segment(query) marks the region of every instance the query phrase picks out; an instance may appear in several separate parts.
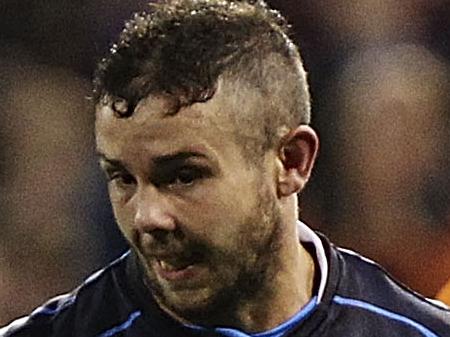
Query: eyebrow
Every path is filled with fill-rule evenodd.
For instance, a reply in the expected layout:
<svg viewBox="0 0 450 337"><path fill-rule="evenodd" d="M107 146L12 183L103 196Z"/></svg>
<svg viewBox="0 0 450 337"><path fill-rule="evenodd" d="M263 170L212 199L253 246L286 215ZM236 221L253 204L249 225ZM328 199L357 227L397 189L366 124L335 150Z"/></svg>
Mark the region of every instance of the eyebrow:
<svg viewBox="0 0 450 337"><path fill-rule="evenodd" d="M166 154L155 157L152 161L153 161L155 165L162 166L172 163L185 161L191 158L209 158L204 154L199 152L193 151L181 151L174 153L170 154ZM112 166L119 167L117 168L125 169L126 165L119 160L110 158L109 158L103 153L97 151L97 155L99 156L99 160L100 164L103 162Z"/></svg>
<svg viewBox="0 0 450 337"><path fill-rule="evenodd" d="M177 162L185 161L191 158L207 158L207 156L202 153L197 152L193 151L180 151L180 152L158 156L157 157L153 159L153 162L158 165L162 165L170 163Z"/></svg>
<svg viewBox="0 0 450 337"><path fill-rule="evenodd" d="M109 165L114 166L121 168L125 168L125 166L120 160L112 159L109 158L104 154L100 152L96 152L99 157L98 162L99 160L100 165L103 163L105 163Z"/></svg>

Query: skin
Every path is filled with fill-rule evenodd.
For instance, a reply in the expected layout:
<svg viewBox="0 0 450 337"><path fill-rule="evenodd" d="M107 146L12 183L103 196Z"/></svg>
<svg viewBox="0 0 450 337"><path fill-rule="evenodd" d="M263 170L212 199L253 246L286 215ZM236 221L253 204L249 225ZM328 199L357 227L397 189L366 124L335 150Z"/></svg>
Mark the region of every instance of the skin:
<svg viewBox="0 0 450 337"><path fill-rule="evenodd" d="M275 327L293 315L311 298L314 267L312 259L299 242L296 228L297 210L297 193L303 189L311 173L318 147L318 137L309 126L300 126L295 129L280 128L280 147L266 153L260 165L251 164L246 158L242 146L236 143L236 127L229 116L243 110L230 99L230 93L237 90L226 83L221 83L214 97L205 103L198 103L183 109L173 116L165 115L172 105L170 99L162 96L150 96L140 102L131 118L118 119L108 105L98 106L96 116L96 138L101 165L107 174L110 197L118 225L145 268L147 276L146 282L162 309L181 322L204 325L231 326L249 332L261 332ZM177 267L193 265L193 276L180 280L167 280L159 271L161 259ZM257 106L253 94L248 91L248 107Z"/></svg>

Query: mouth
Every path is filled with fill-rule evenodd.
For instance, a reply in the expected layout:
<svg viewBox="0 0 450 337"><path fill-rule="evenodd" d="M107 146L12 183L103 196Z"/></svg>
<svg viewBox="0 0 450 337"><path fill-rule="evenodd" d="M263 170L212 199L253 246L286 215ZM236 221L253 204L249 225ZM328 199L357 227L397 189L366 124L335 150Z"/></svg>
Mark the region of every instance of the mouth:
<svg viewBox="0 0 450 337"><path fill-rule="evenodd" d="M181 260L170 258L156 258L155 269L158 275L162 278L168 281L181 281L186 280L192 278L198 274L201 268L199 264L200 261L197 259Z"/></svg>
<svg viewBox="0 0 450 337"><path fill-rule="evenodd" d="M172 262L165 260L158 259L157 261L160 267L165 271L170 272L179 271L187 268L192 263L185 261L187 262Z"/></svg>

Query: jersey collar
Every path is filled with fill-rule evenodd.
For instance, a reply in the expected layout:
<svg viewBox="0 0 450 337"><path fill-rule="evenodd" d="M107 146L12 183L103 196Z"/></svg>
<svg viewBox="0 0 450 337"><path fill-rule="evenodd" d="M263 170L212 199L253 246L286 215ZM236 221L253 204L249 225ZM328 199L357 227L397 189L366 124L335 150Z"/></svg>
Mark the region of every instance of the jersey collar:
<svg viewBox="0 0 450 337"><path fill-rule="evenodd" d="M317 296L317 304L322 300L326 286L328 277L328 263L326 255L323 244L321 240L317 234L304 223L300 221L297 221L297 229L298 235L300 242L307 242L314 245L315 256L312 256L316 265L320 271L320 278Z"/></svg>

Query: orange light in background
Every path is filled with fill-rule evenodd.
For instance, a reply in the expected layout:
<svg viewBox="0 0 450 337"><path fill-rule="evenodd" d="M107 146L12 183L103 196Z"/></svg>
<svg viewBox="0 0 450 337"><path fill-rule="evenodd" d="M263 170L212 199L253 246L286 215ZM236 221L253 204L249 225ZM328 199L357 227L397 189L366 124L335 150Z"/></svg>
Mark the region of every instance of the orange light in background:
<svg viewBox="0 0 450 337"><path fill-rule="evenodd" d="M448 305L450 305L450 279L446 284L439 292L436 297L436 298L445 303Z"/></svg>

